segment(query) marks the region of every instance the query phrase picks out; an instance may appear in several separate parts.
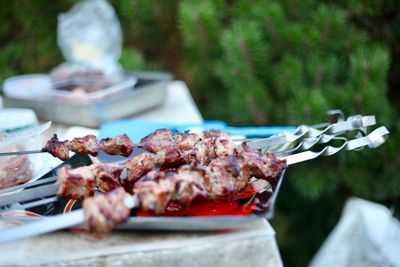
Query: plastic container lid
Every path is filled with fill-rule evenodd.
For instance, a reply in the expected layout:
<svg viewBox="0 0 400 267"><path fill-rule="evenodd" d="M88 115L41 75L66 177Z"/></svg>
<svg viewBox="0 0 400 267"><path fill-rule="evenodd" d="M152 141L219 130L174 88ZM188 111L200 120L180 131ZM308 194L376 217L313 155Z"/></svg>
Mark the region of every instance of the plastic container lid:
<svg viewBox="0 0 400 267"><path fill-rule="evenodd" d="M47 93L52 90L52 82L49 76L45 74L31 74L25 75L16 76L6 79L3 85L3 90L5 95L9 97L20 98L31 98L39 96Z"/></svg>

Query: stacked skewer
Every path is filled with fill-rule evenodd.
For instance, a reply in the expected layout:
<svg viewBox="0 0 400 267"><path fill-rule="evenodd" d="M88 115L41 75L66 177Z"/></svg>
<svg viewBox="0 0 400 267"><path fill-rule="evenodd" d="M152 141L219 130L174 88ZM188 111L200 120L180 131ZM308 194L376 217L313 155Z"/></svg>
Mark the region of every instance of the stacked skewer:
<svg viewBox="0 0 400 267"><path fill-rule="evenodd" d="M257 179L266 181L276 186L279 178L288 165L317 157L321 155L331 155L342 150L351 150L366 146L375 147L383 143L388 133L384 127L379 128L369 135L351 140L338 136L345 132L353 130L363 131L366 126L372 125L370 116L364 117L358 116L349 120L326 126L322 130L306 126L299 127L294 133L281 135L248 143L244 142L239 146L226 134L220 131L211 131L200 134L188 133L174 133L164 129L158 130L141 140L140 144L134 145L126 135L104 139L98 142L94 136L88 136L67 141L59 141L55 135L42 150L65 160L68 150L80 153L85 153L95 156L100 149L106 153L128 156L136 146L146 150L121 164L94 164L74 169L63 167L57 179L58 188L57 197L83 200L86 222L90 230L103 232L110 231L116 223L121 223L128 219L132 205L143 211L150 211L161 215L172 200L188 206L196 199L206 199L213 200L234 196L243 191L249 183ZM298 152L318 144L325 143L338 139L343 143L338 147L326 146L318 152L308 151ZM273 149L280 155L297 153L280 158L270 152L260 153L260 149ZM107 194L94 196L95 190Z"/></svg>

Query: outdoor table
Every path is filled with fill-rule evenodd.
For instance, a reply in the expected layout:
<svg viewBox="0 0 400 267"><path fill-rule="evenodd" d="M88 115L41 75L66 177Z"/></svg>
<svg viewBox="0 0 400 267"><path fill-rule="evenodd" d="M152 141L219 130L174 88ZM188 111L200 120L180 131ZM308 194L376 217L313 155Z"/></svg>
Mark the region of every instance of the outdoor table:
<svg viewBox="0 0 400 267"><path fill-rule="evenodd" d="M223 231L193 232L167 232L115 231L105 236L95 236L91 234L71 232L66 230L0 245L0 266L36 266L40 265L63 266L139 266L143 267L152 266L232 266L283 266L275 238L275 232L267 221L262 219L238 229ZM202 123L202 118L185 84L179 81L173 81L167 88L167 99L163 105L151 111L135 116L141 119L179 123ZM55 125L54 127L67 129L67 126ZM9 227L4 223L0 223L0 227Z"/></svg>

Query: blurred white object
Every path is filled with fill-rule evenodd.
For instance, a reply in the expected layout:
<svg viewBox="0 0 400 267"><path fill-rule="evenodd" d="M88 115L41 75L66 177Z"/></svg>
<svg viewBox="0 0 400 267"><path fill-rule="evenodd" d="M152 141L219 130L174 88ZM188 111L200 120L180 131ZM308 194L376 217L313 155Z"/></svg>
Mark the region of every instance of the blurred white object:
<svg viewBox="0 0 400 267"><path fill-rule="evenodd" d="M20 98L36 98L41 97L41 95L45 94L52 90L52 84L51 80L49 76L44 74L30 74L28 75L22 75L9 78L4 81L3 88L4 94L9 97Z"/></svg>
<svg viewBox="0 0 400 267"><path fill-rule="evenodd" d="M21 109L12 108L8 109L0 109L0 132L6 132L8 133L32 127L38 124L38 120L36 115L34 111L30 109Z"/></svg>
<svg viewBox="0 0 400 267"><path fill-rule="evenodd" d="M329 266L345 267L386 266L391 267L400 266L400 222L393 217L391 211L385 206L368 201L356 198L350 198L346 204L341 219L311 262L310 267L322 267Z"/></svg>
<svg viewBox="0 0 400 267"><path fill-rule="evenodd" d="M87 0L77 3L71 10L66 13L60 14L58 18L58 44L64 57L68 63L77 64L83 64L100 69L108 74L114 74L119 73L122 69L118 62L121 53L122 45L122 36L120 24L113 8L106 0Z"/></svg>

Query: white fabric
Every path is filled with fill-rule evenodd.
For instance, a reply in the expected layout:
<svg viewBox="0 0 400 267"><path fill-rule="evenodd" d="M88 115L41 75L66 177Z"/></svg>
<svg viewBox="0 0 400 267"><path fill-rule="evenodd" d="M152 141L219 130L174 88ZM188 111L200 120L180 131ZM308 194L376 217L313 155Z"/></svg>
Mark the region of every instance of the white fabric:
<svg viewBox="0 0 400 267"><path fill-rule="evenodd" d="M392 216L391 211L385 206L361 199L357 198L352 198L347 201L341 218L339 222L315 256L309 267L323 267L328 266L347 267L386 266L395 267L400 266L400 222Z"/></svg>

